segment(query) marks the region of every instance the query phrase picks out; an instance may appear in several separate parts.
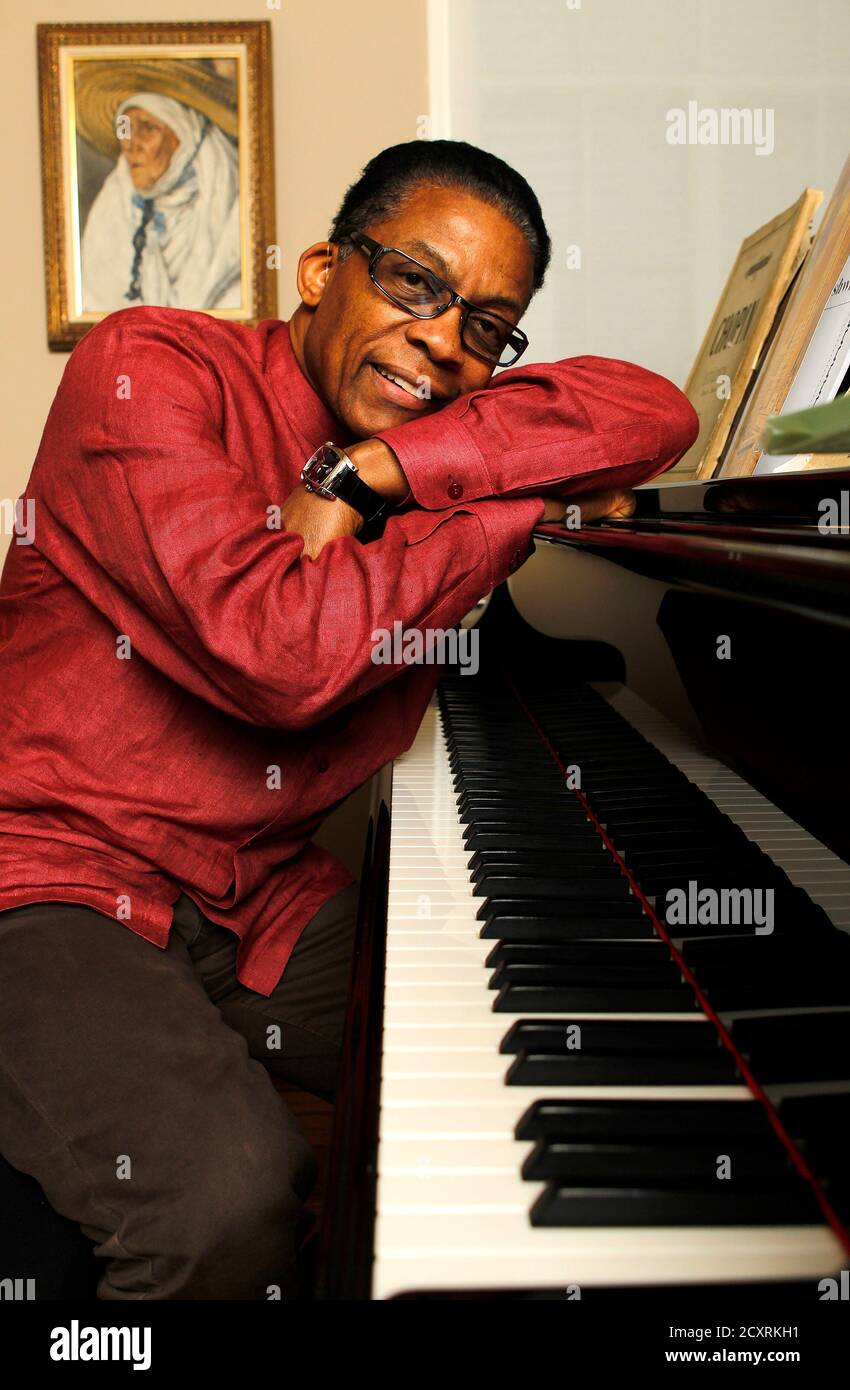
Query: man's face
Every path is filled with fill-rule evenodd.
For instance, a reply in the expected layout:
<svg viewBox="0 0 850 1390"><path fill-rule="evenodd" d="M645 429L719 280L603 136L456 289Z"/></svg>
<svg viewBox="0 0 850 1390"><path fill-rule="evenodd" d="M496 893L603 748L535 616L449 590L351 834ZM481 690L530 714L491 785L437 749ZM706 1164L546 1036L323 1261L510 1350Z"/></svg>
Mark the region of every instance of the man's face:
<svg viewBox="0 0 850 1390"><path fill-rule="evenodd" d="M358 439L440 408L459 395L486 385L495 366L470 352L460 340L460 305L432 319L417 319L386 298L369 279L367 254L357 246L340 262L331 246L331 271L327 274L327 243L319 243L304 253L299 264L299 290L303 302L291 320L290 333L299 364L325 403ZM527 306L533 286L532 250L513 221L486 202L459 189L420 184L396 215L368 227L368 234L381 244L404 250L434 271L468 300L516 324ZM387 380L378 368L401 376L413 386L412 393Z"/></svg>
<svg viewBox="0 0 850 1390"><path fill-rule="evenodd" d="M130 123L129 138L121 138L122 151L127 161L134 186L140 191L150 188L168 168L173 154L180 142L174 131L147 111L136 107L130 107L124 112Z"/></svg>

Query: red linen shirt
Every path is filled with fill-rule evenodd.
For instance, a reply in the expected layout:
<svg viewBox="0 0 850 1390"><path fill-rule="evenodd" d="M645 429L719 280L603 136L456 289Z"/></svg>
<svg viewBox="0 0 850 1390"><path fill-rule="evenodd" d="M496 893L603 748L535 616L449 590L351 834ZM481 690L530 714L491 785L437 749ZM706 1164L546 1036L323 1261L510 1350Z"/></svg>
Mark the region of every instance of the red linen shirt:
<svg viewBox="0 0 850 1390"><path fill-rule="evenodd" d="M286 322L268 319L253 329L197 312L137 306L108 315L73 349L50 411L22 506L34 505L34 538L13 536L0 585L0 702L6 718L0 777L0 910L38 901L73 900L111 916L161 948L167 944L174 900L184 890L209 918L238 935L237 979L262 995L273 991L302 928L327 899L352 880L347 868L309 837L338 802L411 744L440 673L438 666L374 664L374 629L451 627L528 556L542 509L536 490L586 474L581 486L643 482L681 458L697 434L697 415L669 381L632 364L588 356L512 370L438 412L382 432L401 460L418 506L390 518L378 540L335 539L311 561L300 537L275 527L274 512L297 483L304 459L325 439L353 443L297 367Z"/></svg>

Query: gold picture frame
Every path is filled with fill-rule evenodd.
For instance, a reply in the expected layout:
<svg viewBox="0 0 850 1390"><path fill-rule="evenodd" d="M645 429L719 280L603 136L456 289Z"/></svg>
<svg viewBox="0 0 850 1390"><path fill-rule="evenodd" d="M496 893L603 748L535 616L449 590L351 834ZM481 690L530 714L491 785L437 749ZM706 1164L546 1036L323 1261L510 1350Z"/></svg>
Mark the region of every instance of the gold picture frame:
<svg viewBox="0 0 850 1390"><path fill-rule="evenodd" d="M69 350L102 316L136 303L195 309L250 325L277 316L276 249L270 21L37 25L48 344L51 350Z"/></svg>

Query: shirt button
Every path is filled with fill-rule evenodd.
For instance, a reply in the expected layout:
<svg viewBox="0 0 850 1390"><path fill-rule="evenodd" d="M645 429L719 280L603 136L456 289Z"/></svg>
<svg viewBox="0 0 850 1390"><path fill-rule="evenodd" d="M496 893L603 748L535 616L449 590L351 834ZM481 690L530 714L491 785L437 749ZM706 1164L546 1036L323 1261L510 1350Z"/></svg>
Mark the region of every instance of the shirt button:
<svg viewBox="0 0 850 1390"><path fill-rule="evenodd" d="M327 758L323 756L319 756L316 761L316 764L318 771L324 773L329 769L330 764Z"/></svg>
<svg viewBox="0 0 850 1390"><path fill-rule="evenodd" d="M452 481L447 488L447 493L450 498L456 499L462 496L464 490L462 485L456 481Z"/></svg>
<svg viewBox="0 0 850 1390"><path fill-rule="evenodd" d="M523 558L523 553L519 550L515 550L511 556L511 565L514 570L521 565Z"/></svg>

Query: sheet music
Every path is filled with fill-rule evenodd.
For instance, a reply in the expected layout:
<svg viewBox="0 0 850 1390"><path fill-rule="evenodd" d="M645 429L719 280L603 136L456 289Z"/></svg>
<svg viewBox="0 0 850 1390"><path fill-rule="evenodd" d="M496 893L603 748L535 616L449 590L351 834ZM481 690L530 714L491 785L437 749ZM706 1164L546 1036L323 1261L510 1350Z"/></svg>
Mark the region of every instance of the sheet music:
<svg viewBox="0 0 850 1390"><path fill-rule="evenodd" d="M848 257L832 290L780 413L785 415L834 399L850 367L850 257ZM797 469L807 456L803 455L786 456L762 453L755 469L756 475Z"/></svg>

